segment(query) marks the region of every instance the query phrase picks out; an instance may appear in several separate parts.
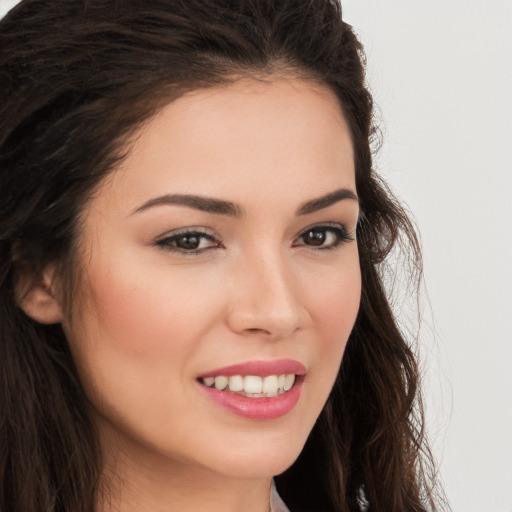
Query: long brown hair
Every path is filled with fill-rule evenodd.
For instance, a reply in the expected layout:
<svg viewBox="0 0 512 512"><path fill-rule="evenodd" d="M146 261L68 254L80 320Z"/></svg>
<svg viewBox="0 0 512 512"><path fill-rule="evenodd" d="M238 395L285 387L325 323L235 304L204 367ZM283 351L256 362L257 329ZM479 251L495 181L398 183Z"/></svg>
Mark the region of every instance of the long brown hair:
<svg viewBox="0 0 512 512"><path fill-rule="evenodd" d="M408 245L413 270L421 271L419 246L411 221L372 168L372 99L365 85L363 48L343 18L337 0L23 0L0 24L0 507L1 512L65 511L70 512L93 511L101 463L96 434L87 413L86 400L64 335L59 325L44 326L28 318L17 305L16 281L19 271L28 269L35 275L51 261L72 273L80 213L94 189L120 160L131 134L160 107L190 90L212 86L247 76L262 78L278 73L295 75L324 85L335 91L350 129L355 154L356 184L362 213L357 232L362 278L361 306L334 389L298 460L276 480L279 491L292 511L354 511L369 505L372 511L427 511L435 508L432 481L428 476L431 460L423 438L423 416L418 386L418 368L411 347L398 327L382 284L381 265L399 240Z"/></svg>

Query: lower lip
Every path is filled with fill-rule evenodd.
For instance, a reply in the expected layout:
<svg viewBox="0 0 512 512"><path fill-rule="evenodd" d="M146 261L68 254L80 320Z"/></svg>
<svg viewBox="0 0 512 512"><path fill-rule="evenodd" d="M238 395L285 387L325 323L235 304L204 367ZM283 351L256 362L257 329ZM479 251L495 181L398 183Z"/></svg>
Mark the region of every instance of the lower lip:
<svg viewBox="0 0 512 512"><path fill-rule="evenodd" d="M230 392L220 391L214 388L207 387L202 384L198 383L202 392L215 403L235 414L245 418L259 420L269 420L278 418L283 416L290 412L295 406L300 398L302 387L302 379L298 378L293 387L288 391L280 395L274 397L252 398L239 395Z"/></svg>

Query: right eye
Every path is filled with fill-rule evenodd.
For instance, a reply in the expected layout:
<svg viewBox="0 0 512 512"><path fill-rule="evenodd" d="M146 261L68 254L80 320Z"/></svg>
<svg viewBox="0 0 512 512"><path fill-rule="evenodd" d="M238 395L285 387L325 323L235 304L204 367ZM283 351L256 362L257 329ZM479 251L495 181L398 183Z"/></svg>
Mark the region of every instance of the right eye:
<svg viewBox="0 0 512 512"><path fill-rule="evenodd" d="M165 237L157 241L155 245L171 251L186 254L199 254L208 249L221 247L221 243L211 235L203 232L195 231L185 231Z"/></svg>

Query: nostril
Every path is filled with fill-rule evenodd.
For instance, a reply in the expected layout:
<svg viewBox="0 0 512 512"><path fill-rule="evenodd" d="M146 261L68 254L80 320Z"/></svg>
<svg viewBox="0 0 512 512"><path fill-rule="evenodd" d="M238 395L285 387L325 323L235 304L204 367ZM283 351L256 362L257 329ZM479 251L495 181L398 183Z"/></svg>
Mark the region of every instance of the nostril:
<svg viewBox="0 0 512 512"><path fill-rule="evenodd" d="M271 341L277 341L291 337L300 327L288 328L283 325L279 326L275 326L267 329L259 328L249 328L244 330L243 334L250 336L258 336Z"/></svg>

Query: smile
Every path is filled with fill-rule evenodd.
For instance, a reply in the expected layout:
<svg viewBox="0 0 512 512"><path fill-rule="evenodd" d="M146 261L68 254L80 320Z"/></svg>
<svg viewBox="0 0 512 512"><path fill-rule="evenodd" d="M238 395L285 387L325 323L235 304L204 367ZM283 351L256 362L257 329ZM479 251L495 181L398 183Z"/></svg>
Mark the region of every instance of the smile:
<svg viewBox="0 0 512 512"><path fill-rule="evenodd" d="M265 361L261 360L251 361L213 370L198 376L197 381L201 393L214 403L230 413L245 418L255 420L270 420L279 418L291 412L297 404L301 396L306 372L305 365L293 360L285 359Z"/></svg>
<svg viewBox="0 0 512 512"><path fill-rule="evenodd" d="M291 389L295 381L295 374L283 374L279 375L269 375L264 377L260 376L250 375L244 376L240 375L226 376L222 375L214 377L207 377L199 380L202 384L210 388L214 388L219 391L234 393L238 395L253 398L271 398L283 394Z"/></svg>

